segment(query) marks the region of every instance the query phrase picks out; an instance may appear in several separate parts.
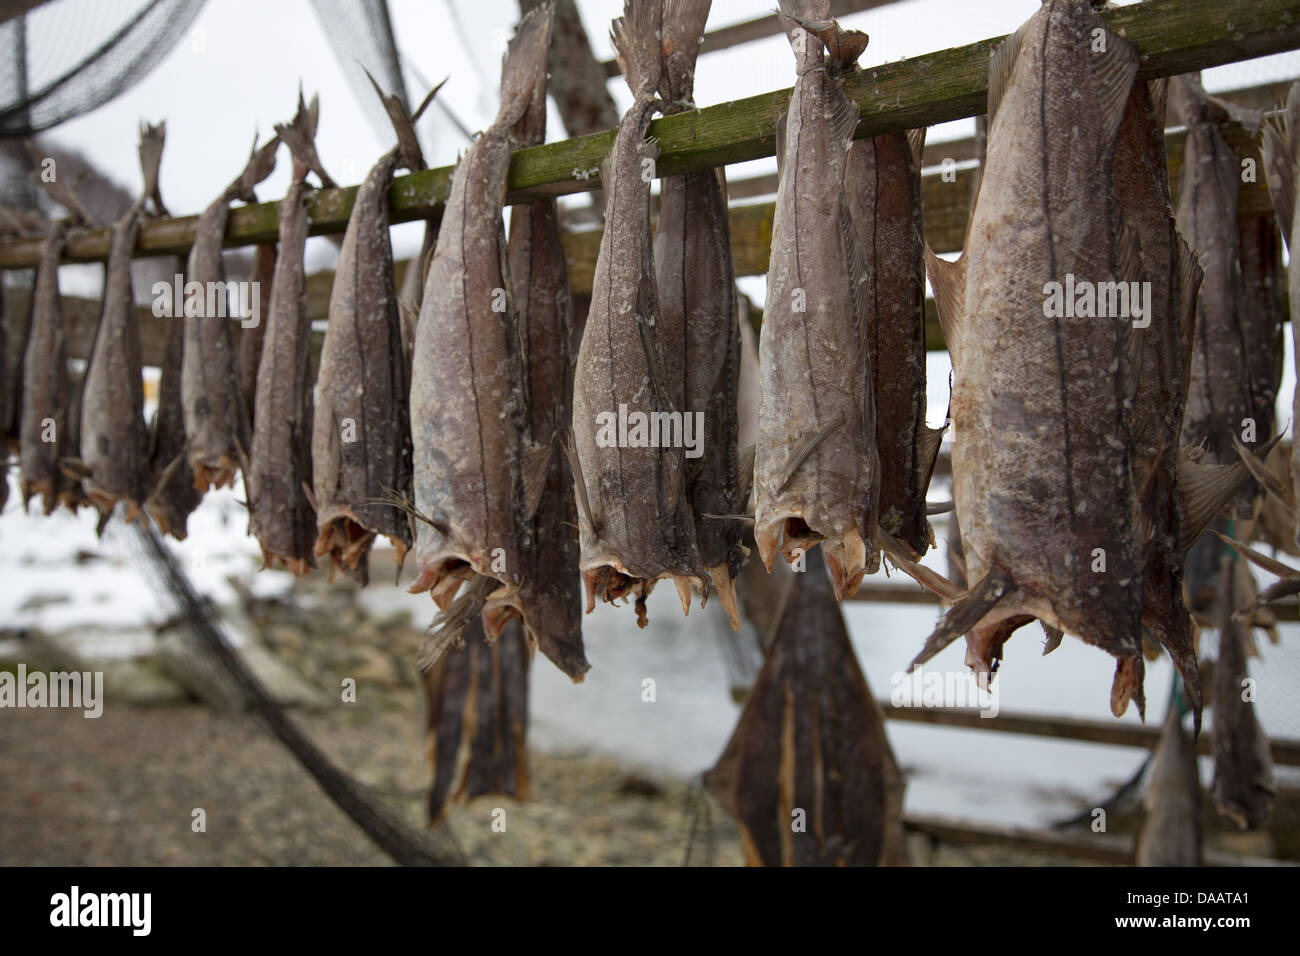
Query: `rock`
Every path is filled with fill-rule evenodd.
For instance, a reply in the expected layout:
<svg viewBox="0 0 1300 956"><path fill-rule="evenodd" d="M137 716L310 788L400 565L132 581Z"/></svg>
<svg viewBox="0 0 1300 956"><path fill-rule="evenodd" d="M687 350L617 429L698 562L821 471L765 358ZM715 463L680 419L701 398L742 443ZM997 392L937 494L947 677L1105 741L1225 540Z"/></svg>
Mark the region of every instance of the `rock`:
<svg viewBox="0 0 1300 956"><path fill-rule="evenodd" d="M29 667L38 666L48 671L66 671L99 672L103 674L103 691L106 701L148 706L183 702L189 697L184 688L165 673L151 653L156 647L153 635L146 631L92 632L81 630L49 635L34 628L29 634L22 656Z"/></svg>
<svg viewBox="0 0 1300 956"><path fill-rule="evenodd" d="M178 629L163 636L159 641L158 656L163 669L196 697L215 708L224 710L237 709L241 704L241 697L232 681L190 634ZM329 698L304 680L260 644L248 642L237 649L245 666L267 691L271 698L284 707L324 708L330 704Z"/></svg>

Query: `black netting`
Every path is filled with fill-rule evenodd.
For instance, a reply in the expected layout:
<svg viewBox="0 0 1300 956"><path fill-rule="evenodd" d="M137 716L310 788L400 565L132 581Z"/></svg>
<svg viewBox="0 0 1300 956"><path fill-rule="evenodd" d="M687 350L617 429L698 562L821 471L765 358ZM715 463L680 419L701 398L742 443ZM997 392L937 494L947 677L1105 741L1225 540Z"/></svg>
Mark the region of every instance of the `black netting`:
<svg viewBox="0 0 1300 956"><path fill-rule="evenodd" d="M409 113L410 107L403 79L386 0L311 0L318 19L348 81L359 106L383 143L393 140L393 131L387 115L366 76L366 70L370 73L383 91L398 96Z"/></svg>
<svg viewBox="0 0 1300 956"><path fill-rule="evenodd" d="M0 128L0 138L29 136L87 112L107 102L145 76L170 51L201 10L204 0L138 0L134 3L93 0L57 0L0 24Z"/></svg>

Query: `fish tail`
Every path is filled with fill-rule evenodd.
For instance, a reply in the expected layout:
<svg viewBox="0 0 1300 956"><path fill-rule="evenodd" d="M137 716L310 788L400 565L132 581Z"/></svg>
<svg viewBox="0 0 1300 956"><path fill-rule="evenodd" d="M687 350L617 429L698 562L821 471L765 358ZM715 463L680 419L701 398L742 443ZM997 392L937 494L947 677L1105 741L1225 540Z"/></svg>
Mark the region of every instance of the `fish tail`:
<svg viewBox="0 0 1300 956"><path fill-rule="evenodd" d="M269 176L275 168L280 141L279 136L272 136L270 140L260 148L257 145L257 135L255 134L248 161L237 180L231 186L228 192L232 197L248 203L257 202L255 187Z"/></svg>
<svg viewBox="0 0 1300 956"><path fill-rule="evenodd" d="M614 20L611 29L611 41L615 48L618 62L631 92L636 100L652 99L660 86L662 44L660 40L660 33L664 15L664 0L625 0L624 15Z"/></svg>
<svg viewBox="0 0 1300 956"><path fill-rule="evenodd" d="M794 49L800 72L818 66L822 61L823 46L835 72L844 72L852 69L868 44L869 38L865 32L842 29L830 15L830 6L827 0L780 0L779 11L783 27ZM810 34L821 42L810 42Z"/></svg>
<svg viewBox="0 0 1300 956"><path fill-rule="evenodd" d="M294 160L294 179L299 180L305 177L307 171L314 172L326 188L333 188L336 184L325 171L317 153L314 141L319 115L319 97L314 95L310 105L306 103L300 86L297 110L293 119L289 124L276 124L275 130L280 140L288 145Z"/></svg>
<svg viewBox="0 0 1300 956"><path fill-rule="evenodd" d="M385 94L371 74L366 70L366 75L375 91L389 118L398 140L398 155L403 166L411 170L423 170L426 165L414 126L445 83L445 79L432 88L413 115L408 112L401 99L393 94Z"/></svg>
<svg viewBox="0 0 1300 956"><path fill-rule="evenodd" d="M501 88L501 102L494 126L512 128L517 140L531 132L528 113L530 109L539 99L544 101L546 94L546 68L554 9L553 4L548 3L532 10L521 20L509 45L503 62Z"/></svg>
<svg viewBox="0 0 1300 956"><path fill-rule="evenodd" d="M660 79L659 93L667 101L680 109L690 109L693 105L692 99L695 67L712 0L664 0L661 46L663 67Z"/></svg>
<svg viewBox="0 0 1300 956"><path fill-rule="evenodd" d="M139 156L144 182L144 188L140 198L137 202L137 208L142 207L146 201L153 200L157 215L169 215L162 202L159 189L159 177L161 158L165 141L166 125L165 121L155 125L145 123L140 126Z"/></svg>

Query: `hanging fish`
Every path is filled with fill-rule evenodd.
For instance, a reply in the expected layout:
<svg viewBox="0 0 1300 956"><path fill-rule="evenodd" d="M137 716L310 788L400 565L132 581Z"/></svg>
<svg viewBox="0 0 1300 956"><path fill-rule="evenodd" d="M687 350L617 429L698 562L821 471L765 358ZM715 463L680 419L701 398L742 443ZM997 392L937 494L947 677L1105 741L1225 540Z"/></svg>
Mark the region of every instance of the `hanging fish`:
<svg viewBox="0 0 1300 956"><path fill-rule="evenodd" d="M215 314L208 314L208 300L191 315L187 304L184 326L180 387L188 462L195 487L200 492L233 485L236 470L246 465L251 439L249 407L240 389L234 333L223 298L215 302ZM256 202L255 187L272 173L280 140L273 138L259 149L255 142L246 168L199 216L186 270L189 283L198 283L200 290L226 289L221 251L232 201Z"/></svg>
<svg viewBox="0 0 1300 956"><path fill-rule="evenodd" d="M731 515L744 511L737 444L737 398L740 346L735 282L723 168L703 170L661 178L658 225L653 247L659 305L656 338L666 343L663 358L682 357L681 374L665 369L674 406L698 422L699 447L681 462L683 489L693 511L696 545L700 560L735 630L741 629L734 582L748 553L741 543L742 525L734 519L710 516ZM661 34L662 56L659 88L666 116L691 109L695 66L711 0L686 0L665 5Z"/></svg>
<svg viewBox="0 0 1300 956"><path fill-rule="evenodd" d="M145 184L142 194L114 225L106 269L104 299L81 399L80 459L86 475L84 486L87 494L105 521L119 500L126 504L126 521L134 520L147 495L150 474L148 434L143 417L143 387L139 330L130 276L130 263L146 202L157 195L158 175L166 124L141 127L139 152ZM160 203L155 202L156 211L161 213Z"/></svg>
<svg viewBox="0 0 1300 956"><path fill-rule="evenodd" d="M1182 726L1182 715L1176 702L1171 703L1151 765L1147 786L1143 796L1143 814L1136 840L1135 863L1139 866L1201 866L1202 840L1200 814L1200 784L1194 743Z"/></svg>
<svg viewBox="0 0 1300 956"><path fill-rule="evenodd" d="M1065 285L1144 281L1138 242L1113 194L1112 169L1117 137L1138 66L1135 47L1111 31L1085 0L1049 0L991 57L987 157L962 259L949 263L927 254L929 272L954 368L952 406L954 495L971 589L954 604L911 665L922 665L958 636L970 633L975 657L986 656L1016 627L1034 618L1106 650L1118 660L1110 705L1118 716L1134 696L1143 710L1141 636L1143 562L1138 531L1140 514L1130 452L1131 407L1140 369L1133 315L1097 317L1094 308L1062 308Z"/></svg>
<svg viewBox="0 0 1300 956"><path fill-rule="evenodd" d="M312 385L309 378L310 322L306 304L303 258L309 225L307 172L314 171L325 188L335 185L322 168L314 146L319 104L315 96L307 107L300 90L297 113L290 125L276 125L276 132L290 149L294 160L292 181L279 209L279 243L265 323L267 327L257 375L251 450L247 482L251 529L260 542L265 567L279 559L296 577L314 566L315 516L309 497L311 475Z"/></svg>
<svg viewBox="0 0 1300 956"><path fill-rule="evenodd" d="M925 267L921 206L921 165L925 128L854 141L848 153L844 189L852 220L866 311L866 331L876 418L875 441L880 460L879 525L897 541L907 545L917 557L933 546L933 534L926 517L926 496L944 429L926 426L926 349L924 323Z"/></svg>
<svg viewBox="0 0 1300 956"><path fill-rule="evenodd" d="M414 171L425 167L413 126L438 90L434 89L411 118L395 97L387 97L375 86L397 130L399 145L379 159L357 190L336 269L317 381L312 450L312 468L318 532L314 548L315 556L328 556L332 570L354 571L364 583L368 578L368 553L376 535L383 534L392 542L400 566L413 539L409 515L384 501L389 495L409 499L411 480L411 444L409 418L409 370L404 352L389 229L389 193L395 169L400 165Z"/></svg>
<svg viewBox="0 0 1300 956"><path fill-rule="evenodd" d="M447 612L462 582L479 577L476 595L491 598L484 624L491 639L519 607L518 594L529 544L525 480L527 397L524 393L524 360L508 267L502 214L512 153L526 131L526 114L538 85L543 83L551 20L549 6L522 18L503 63L501 105L493 124L476 139L456 167L428 273L416 336L411 385L410 412L414 452L414 505L418 575L411 592L429 591L440 608Z"/></svg>
<svg viewBox="0 0 1300 956"><path fill-rule="evenodd" d="M185 332L183 321L173 318L168 320L164 343L164 355L159 382L158 405L150 435L150 491L144 507L162 532L182 541L187 536L187 518L200 504L202 497L187 456L181 383ZM180 261L175 259L175 269L179 269Z"/></svg>
<svg viewBox="0 0 1300 956"><path fill-rule="evenodd" d="M883 716L857 661L819 549L808 552L805 572L791 574L773 643L731 738L717 764L704 775L705 787L736 820L749 865L897 865L906 863L902 824L904 781L886 738Z"/></svg>
<svg viewBox="0 0 1300 956"><path fill-rule="evenodd" d="M689 495L684 493L687 433L698 419L683 404L685 358L682 341L663 334L649 213L650 186L658 149L646 136L653 112L664 109L654 93L663 86L661 54L669 40L660 38L665 19L663 0L626 0L623 16L615 20L610 34L634 101L621 120L613 148L602 166L602 186L606 195L605 226L595 267L591 300L575 370L572 461L580 511L581 566L590 612L598 599L611 603L621 597L634 596L639 626L646 626L645 600L659 579L672 577L685 614L689 609L692 587L702 589L707 575L699 558ZM708 438L693 433L692 445ZM681 422L681 434L673 434L674 422Z"/></svg>
<svg viewBox="0 0 1300 956"><path fill-rule="evenodd" d="M1201 677L1197 661L1195 630L1183 598L1183 567L1188 547L1201 529L1191 523L1202 519L1186 496L1197 488L1197 475L1206 471L1184 461L1180 438L1188 390L1197 297L1203 275L1191 248L1180 233L1173 216L1164 136L1166 81L1138 82L1132 86L1118 133L1114 157L1114 197L1136 235L1150 292L1148 325L1135 330L1141 352L1136 400L1130 427L1131 445L1143 532L1144 550L1142 626L1168 651L1179 672L1199 733L1202 703Z"/></svg>
<svg viewBox="0 0 1300 956"><path fill-rule="evenodd" d="M485 794L504 794L521 801L529 798L529 776L526 751L528 673L531 654L517 618L509 620L497 640L487 643L481 621L475 617L466 624L463 648L442 655L424 675L427 706L426 751L434 777L429 799L429 816L432 826L445 820L450 804Z"/></svg>
<svg viewBox="0 0 1300 956"><path fill-rule="evenodd" d="M866 34L842 30L828 16L828 0L782 0L780 18L795 52L798 76L778 137L779 179L764 319L760 333L761 401L754 479L756 496L755 540L764 563L769 568L778 549L788 562L821 541L837 597L854 594L863 576L877 569L876 530L880 479L870 350L867 339L864 263L856 251L852 217L844 189L846 157L858 119L858 109L842 90L842 74L851 70L868 43Z"/></svg>
<svg viewBox="0 0 1300 956"><path fill-rule="evenodd" d="M1214 671L1214 750L1215 758L1214 799L1219 812L1243 830L1261 828L1270 817L1276 793L1270 744L1256 716L1255 697L1249 677L1245 649L1249 627L1237 612L1250 606L1255 588L1247 565L1243 560L1229 559L1224 574L1224 604L1219 630L1219 652Z"/></svg>
<svg viewBox="0 0 1300 956"><path fill-rule="evenodd" d="M536 502L525 503L532 514L519 598L529 640L573 681L581 680L589 667L581 638L582 600L574 484L567 460L558 448L571 427L573 384L573 310L555 200L544 200L512 208L508 252L514 302L519 314L526 382L527 434L531 445L550 450L537 460L545 470L540 480L526 477L525 484L538 495ZM535 86L520 129L520 146L540 145L546 136L546 85Z"/></svg>
<svg viewBox="0 0 1300 956"><path fill-rule="evenodd" d="M21 405L20 486L25 505L38 495L42 496L44 514L51 514L59 502L59 493L69 481L60 469L59 463L70 437L68 416L70 392L62 308L58 284L58 268L67 239L68 220L52 222L42 245L33 292L28 343L23 362L23 396Z"/></svg>
<svg viewBox="0 0 1300 956"><path fill-rule="evenodd" d="M1176 119L1188 128L1177 213L1179 227L1197 253L1206 274L1197 306L1190 383L1182 442L1199 450L1204 464L1238 464L1237 443L1257 454L1265 454L1262 444L1273 435L1275 403L1282 370L1282 315L1279 295L1269 293L1268 284L1280 281L1280 253L1269 225L1267 238L1239 223L1238 193L1241 180L1241 160L1225 134L1244 125L1252 135L1261 119L1207 95L1195 74L1170 79L1170 103ZM1193 596L1217 587L1222 579L1222 548L1214 537L1206 535L1188 564L1188 590ZM1259 491L1253 483L1239 490L1228 518L1249 518Z"/></svg>
<svg viewBox="0 0 1300 956"><path fill-rule="evenodd" d="M249 415L250 437L256 394L256 382L267 325L266 317L269 313L271 285L276 261L276 243L258 244L253 251L253 261L249 277L250 287L256 290L259 296L258 311L260 321L255 324L241 327L237 345L238 356L237 365L240 392Z"/></svg>

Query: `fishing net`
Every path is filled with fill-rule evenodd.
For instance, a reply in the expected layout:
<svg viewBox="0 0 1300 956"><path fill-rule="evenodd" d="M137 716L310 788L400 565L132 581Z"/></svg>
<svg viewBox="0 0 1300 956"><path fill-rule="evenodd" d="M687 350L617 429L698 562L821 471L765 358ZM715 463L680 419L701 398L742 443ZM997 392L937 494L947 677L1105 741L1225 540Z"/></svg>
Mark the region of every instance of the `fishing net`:
<svg viewBox="0 0 1300 956"><path fill-rule="evenodd" d="M327 40L336 56L361 111L383 142L389 142L393 136L391 124L366 75L367 70L383 91L397 96L409 112L410 108L393 33L392 22L386 0L311 0Z"/></svg>
<svg viewBox="0 0 1300 956"><path fill-rule="evenodd" d="M106 3L95 0L55 0L0 24L0 118L0 138L30 136L99 107L143 78L167 55L201 10L204 0L152 0Z"/></svg>

